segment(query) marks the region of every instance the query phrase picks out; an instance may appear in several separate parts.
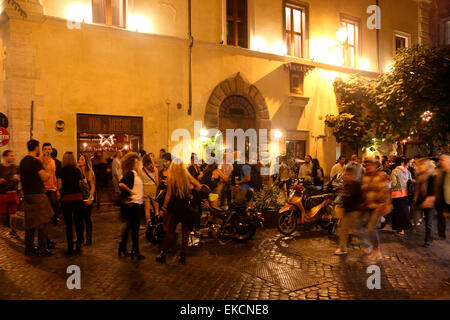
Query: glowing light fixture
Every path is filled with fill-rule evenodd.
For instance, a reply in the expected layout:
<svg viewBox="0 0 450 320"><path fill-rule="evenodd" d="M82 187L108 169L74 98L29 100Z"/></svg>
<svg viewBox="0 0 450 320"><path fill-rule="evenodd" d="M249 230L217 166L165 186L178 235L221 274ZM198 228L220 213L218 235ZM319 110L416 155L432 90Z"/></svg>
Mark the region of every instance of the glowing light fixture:
<svg viewBox="0 0 450 320"><path fill-rule="evenodd" d="M255 37L257 38L253 38L251 42L251 49L256 51L260 51L264 52L267 51L267 47L265 42L264 39L263 39L259 37Z"/></svg>
<svg viewBox="0 0 450 320"><path fill-rule="evenodd" d="M149 19L147 17L140 15L128 15L127 18L127 29L133 31L144 33L151 33L152 31L152 26Z"/></svg>
<svg viewBox="0 0 450 320"><path fill-rule="evenodd" d="M208 134L208 130L204 129L203 128L200 132L200 135L203 136L207 136Z"/></svg>
<svg viewBox="0 0 450 320"><path fill-rule="evenodd" d="M280 130L276 130L274 131L275 137L275 138L279 139L280 138L284 135L283 134Z"/></svg>
<svg viewBox="0 0 450 320"><path fill-rule="evenodd" d="M364 59L361 59L358 65L358 68L361 70L369 71L371 70L370 67L370 63L367 59L363 58Z"/></svg>
<svg viewBox="0 0 450 320"><path fill-rule="evenodd" d="M82 3L72 3L67 7L66 12L66 19L75 22L79 22L92 23L92 10L90 6Z"/></svg>
<svg viewBox="0 0 450 320"><path fill-rule="evenodd" d="M348 33L347 28L343 27L336 32L336 36L338 40L340 43L344 43L346 42L348 37Z"/></svg>

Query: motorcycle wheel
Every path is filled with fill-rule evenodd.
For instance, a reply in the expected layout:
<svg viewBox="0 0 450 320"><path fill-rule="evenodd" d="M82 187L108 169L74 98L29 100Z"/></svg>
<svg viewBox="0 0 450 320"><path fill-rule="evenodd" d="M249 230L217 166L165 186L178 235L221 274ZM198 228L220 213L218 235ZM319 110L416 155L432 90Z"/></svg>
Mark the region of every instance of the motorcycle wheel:
<svg viewBox="0 0 450 320"><path fill-rule="evenodd" d="M241 233L237 232L231 238L234 242L241 243L245 242L249 240L255 235L256 231L256 229L250 228L249 227L245 233Z"/></svg>
<svg viewBox="0 0 450 320"><path fill-rule="evenodd" d="M333 217L332 212L333 214L333 208L329 205L324 208L322 214L320 222L319 220L319 225L325 230L329 230L333 223Z"/></svg>
<svg viewBox="0 0 450 320"><path fill-rule="evenodd" d="M295 232L295 231L297 227L297 217L294 210L289 210L279 215L277 223L277 227L280 233L284 235L288 236Z"/></svg>

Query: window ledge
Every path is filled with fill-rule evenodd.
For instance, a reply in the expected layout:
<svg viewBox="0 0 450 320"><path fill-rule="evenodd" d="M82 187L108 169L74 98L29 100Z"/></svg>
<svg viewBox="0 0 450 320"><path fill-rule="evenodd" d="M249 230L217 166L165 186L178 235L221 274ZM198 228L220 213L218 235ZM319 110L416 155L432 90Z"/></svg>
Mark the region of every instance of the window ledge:
<svg viewBox="0 0 450 320"><path fill-rule="evenodd" d="M310 98L294 94L290 94L288 97L288 104L291 106L301 108L305 108L309 102L310 100Z"/></svg>

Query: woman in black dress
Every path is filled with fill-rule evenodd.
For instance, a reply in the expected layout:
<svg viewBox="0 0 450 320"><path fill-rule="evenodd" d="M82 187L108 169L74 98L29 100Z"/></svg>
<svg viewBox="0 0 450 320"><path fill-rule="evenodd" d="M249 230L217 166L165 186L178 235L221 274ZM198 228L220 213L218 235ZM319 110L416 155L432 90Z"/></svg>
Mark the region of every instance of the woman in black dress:
<svg viewBox="0 0 450 320"><path fill-rule="evenodd" d="M185 264L189 235L193 227L194 219L190 209L190 202L192 197L191 192L193 188L200 190L200 183L190 175L186 167L180 160L176 159L171 164L168 171L167 187L167 191L162 209L160 211L164 216L164 227L166 234L160 254L156 258L156 262L165 263L166 259L166 254L168 250L173 243L175 236L175 231L178 223L182 222L182 241L181 252L179 258L180 264Z"/></svg>

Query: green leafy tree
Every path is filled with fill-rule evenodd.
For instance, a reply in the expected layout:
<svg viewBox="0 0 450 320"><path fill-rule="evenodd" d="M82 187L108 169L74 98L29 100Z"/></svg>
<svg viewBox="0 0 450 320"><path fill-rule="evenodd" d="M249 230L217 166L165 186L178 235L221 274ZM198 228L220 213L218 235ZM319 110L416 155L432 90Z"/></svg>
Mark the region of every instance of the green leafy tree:
<svg viewBox="0 0 450 320"><path fill-rule="evenodd" d="M359 76L353 76L347 81L337 78L334 83L339 111L338 116L328 115L325 121L332 130L338 142L347 142L355 148L371 146L373 139L384 139L391 142L406 140L417 142L428 148L449 146L450 102L450 46L439 47L414 46L402 50L395 56L393 68L388 72L381 75L375 79L369 79ZM423 114L428 111L432 113L431 118L423 120Z"/></svg>

